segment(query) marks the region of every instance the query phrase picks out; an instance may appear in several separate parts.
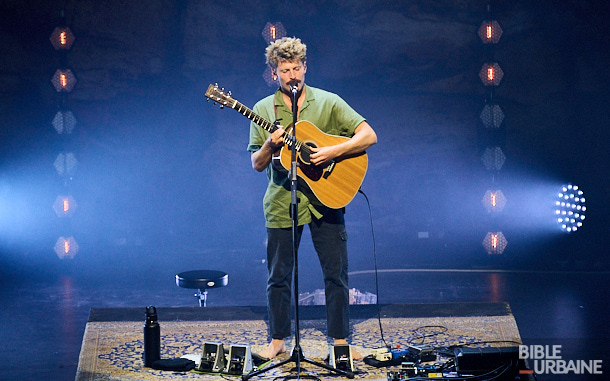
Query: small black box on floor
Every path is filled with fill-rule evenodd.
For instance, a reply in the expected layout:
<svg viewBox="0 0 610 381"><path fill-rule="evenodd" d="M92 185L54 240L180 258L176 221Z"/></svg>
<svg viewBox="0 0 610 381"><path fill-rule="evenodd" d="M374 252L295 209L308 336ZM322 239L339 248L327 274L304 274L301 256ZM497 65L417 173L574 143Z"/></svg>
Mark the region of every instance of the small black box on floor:
<svg viewBox="0 0 610 381"><path fill-rule="evenodd" d="M518 360L519 347L499 347L473 348L461 347L454 349L455 359L457 370L462 375L470 374L475 375L485 374L490 372L498 376L497 380L513 379L517 371L519 358Z"/></svg>

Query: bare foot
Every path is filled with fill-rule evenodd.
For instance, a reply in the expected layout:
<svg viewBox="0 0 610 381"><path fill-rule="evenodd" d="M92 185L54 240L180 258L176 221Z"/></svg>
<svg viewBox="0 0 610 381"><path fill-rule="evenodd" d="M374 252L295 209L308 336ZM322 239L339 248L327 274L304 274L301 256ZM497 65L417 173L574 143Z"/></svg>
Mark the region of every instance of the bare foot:
<svg viewBox="0 0 610 381"><path fill-rule="evenodd" d="M352 356L352 360L362 360L363 358L363 356L356 350L355 350L353 346L350 346L351 356ZM334 339L334 344L337 345L348 345L347 341L344 339Z"/></svg>
<svg viewBox="0 0 610 381"><path fill-rule="evenodd" d="M286 351L286 347L283 339L273 339L269 344L267 348L259 353L258 355L265 358L270 359L274 359L277 355L282 353Z"/></svg>

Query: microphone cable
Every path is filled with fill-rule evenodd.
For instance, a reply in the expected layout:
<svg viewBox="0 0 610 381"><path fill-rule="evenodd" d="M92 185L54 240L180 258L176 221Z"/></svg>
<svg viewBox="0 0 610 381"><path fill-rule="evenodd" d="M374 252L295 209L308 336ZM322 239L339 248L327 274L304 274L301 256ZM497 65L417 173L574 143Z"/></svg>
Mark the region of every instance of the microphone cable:
<svg viewBox="0 0 610 381"><path fill-rule="evenodd" d="M375 282L376 302L377 316L381 339L385 347L389 349L391 348L387 343L385 339L381 319L380 307L379 302L379 289L378 272L377 259L376 244L374 226L372 216L372 212L370 202L367 195L360 189L357 191L362 194L366 201L369 213L369 215L373 245L373 250Z"/></svg>

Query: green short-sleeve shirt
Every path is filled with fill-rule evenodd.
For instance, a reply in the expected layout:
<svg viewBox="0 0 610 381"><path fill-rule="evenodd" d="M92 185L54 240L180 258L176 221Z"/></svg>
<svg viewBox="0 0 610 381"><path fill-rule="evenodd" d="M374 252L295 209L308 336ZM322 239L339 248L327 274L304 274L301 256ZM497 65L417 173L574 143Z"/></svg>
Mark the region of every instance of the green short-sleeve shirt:
<svg viewBox="0 0 610 381"><path fill-rule="evenodd" d="M341 98L337 95L314 87L306 86L305 95L305 100L299 112L299 120L308 121L324 132L333 135L352 137L355 130L365 119L354 110ZM290 189L290 182L287 171L275 168L271 163L266 170L269 181L263 202L266 226L272 228L288 228L292 226L292 220L289 214L291 200ZM292 110L283 102L281 90L277 89L276 93L261 100L255 104L252 111L271 122L278 120L284 128L292 123ZM318 218L322 216L324 209L311 193L306 189L299 188L297 195L298 199L299 225L307 224L312 221L312 214ZM250 133L248 151L253 152L259 150L271 134L253 122L250 126Z"/></svg>

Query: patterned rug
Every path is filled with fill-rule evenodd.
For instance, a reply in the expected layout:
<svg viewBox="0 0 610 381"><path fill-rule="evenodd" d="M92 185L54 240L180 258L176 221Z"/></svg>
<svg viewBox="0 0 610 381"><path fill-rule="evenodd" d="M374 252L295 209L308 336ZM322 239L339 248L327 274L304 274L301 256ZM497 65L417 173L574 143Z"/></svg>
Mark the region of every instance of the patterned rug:
<svg viewBox="0 0 610 381"><path fill-rule="evenodd" d="M474 346L514 346L520 339L518 328L508 306L503 303L476 304L473 308L462 304L400 305L386 306L381 309L381 325L386 343L390 345L424 344L436 347L445 347L463 344ZM158 379L195 380L210 380L228 376L187 372L183 373L157 370L143 367L143 309L111 309L105 310L92 310L84 335L76 377L76 381L95 380L154 380ZM264 349L268 341L268 326L261 310L243 309L177 308L170 310L158 309L161 328L161 358L174 358L189 354L201 355L202 347L205 342L223 343L226 349L231 345L249 345L254 354ZM323 362L330 350L325 332L326 321L323 309L311 308L300 314L300 343L305 357L317 362ZM370 354L372 350L383 346L376 310L352 305L351 312L352 334L349 339L352 347L364 356ZM359 361L355 363L356 379L377 380L387 380L388 368L376 368ZM252 380L290 376L295 364L290 363L253 377ZM301 374L313 375L321 379L337 377L314 365L301 363ZM279 356L274 362L289 358L287 353ZM433 314L442 316L426 316Z"/></svg>

